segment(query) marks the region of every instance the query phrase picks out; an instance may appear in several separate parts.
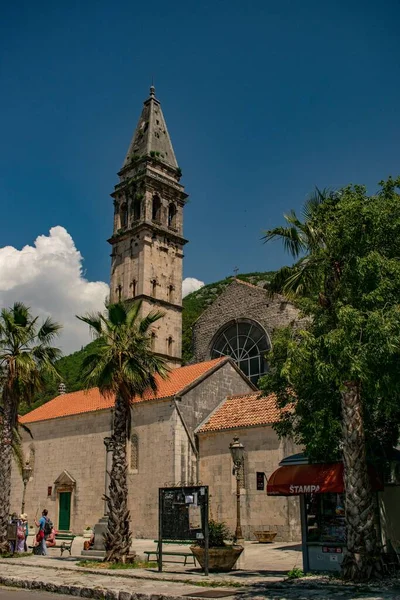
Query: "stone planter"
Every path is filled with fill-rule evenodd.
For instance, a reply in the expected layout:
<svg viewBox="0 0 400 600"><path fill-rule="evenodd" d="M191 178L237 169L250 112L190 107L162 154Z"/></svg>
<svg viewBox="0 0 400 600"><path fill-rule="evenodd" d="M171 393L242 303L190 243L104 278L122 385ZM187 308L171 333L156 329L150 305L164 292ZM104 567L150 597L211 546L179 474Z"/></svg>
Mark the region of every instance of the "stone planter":
<svg viewBox="0 0 400 600"><path fill-rule="evenodd" d="M227 545L227 546L216 548L209 548L209 571L218 571L225 572L229 571L233 568L242 552L243 552L243 546L237 545ZM205 554L204 548L197 546L191 546L190 548L194 556L204 570L205 561L204 552Z"/></svg>
<svg viewBox="0 0 400 600"><path fill-rule="evenodd" d="M92 529L86 530L86 528L83 532L83 538L86 539L90 539L93 533L93 531Z"/></svg>
<svg viewBox="0 0 400 600"><path fill-rule="evenodd" d="M254 534L256 537L259 543L269 543L273 542L277 534L276 532L262 531L255 531Z"/></svg>

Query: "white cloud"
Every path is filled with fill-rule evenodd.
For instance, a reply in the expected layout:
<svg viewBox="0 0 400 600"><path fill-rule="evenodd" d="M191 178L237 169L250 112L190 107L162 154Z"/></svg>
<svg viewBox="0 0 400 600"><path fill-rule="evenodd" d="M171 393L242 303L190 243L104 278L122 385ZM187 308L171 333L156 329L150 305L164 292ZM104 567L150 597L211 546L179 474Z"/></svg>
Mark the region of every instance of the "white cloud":
<svg viewBox="0 0 400 600"><path fill-rule="evenodd" d="M184 297L186 296L192 292L196 291L201 288L205 285L205 283L195 278L191 277L188 277L183 280L182 285L182 296Z"/></svg>
<svg viewBox="0 0 400 600"><path fill-rule="evenodd" d="M82 265L83 259L72 238L65 228L57 226L50 229L49 235L40 235L35 241L33 246L26 246L19 250L10 246L0 248L0 307L9 307L16 301L20 301L31 307L33 315L49 316L63 325L63 331L58 344L66 354L79 349L91 340L88 326L76 319L75 315L103 309L105 299L109 292L109 286L104 282L91 282L84 278Z"/></svg>

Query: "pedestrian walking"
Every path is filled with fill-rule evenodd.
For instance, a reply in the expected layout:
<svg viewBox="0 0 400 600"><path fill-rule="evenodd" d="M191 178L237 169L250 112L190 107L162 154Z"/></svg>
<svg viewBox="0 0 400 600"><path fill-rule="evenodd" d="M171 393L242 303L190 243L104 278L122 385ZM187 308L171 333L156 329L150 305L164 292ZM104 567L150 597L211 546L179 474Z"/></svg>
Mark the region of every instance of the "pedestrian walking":
<svg viewBox="0 0 400 600"><path fill-rule="evenodd" d="M38 554L48 556L46 541L51 532L53 528L53 524L48 516L48 509L43 509L41 517L38 522L35 518L35 524L39 529L37 536L37 541L40 547Z"/></svg>

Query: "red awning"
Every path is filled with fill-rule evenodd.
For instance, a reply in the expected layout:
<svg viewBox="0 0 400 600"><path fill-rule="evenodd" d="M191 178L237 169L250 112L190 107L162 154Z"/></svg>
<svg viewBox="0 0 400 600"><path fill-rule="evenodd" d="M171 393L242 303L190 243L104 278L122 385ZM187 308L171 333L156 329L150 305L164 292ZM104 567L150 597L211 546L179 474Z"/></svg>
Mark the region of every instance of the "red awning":
<svg viewBox="0 0 400 600"><path fill-rule="evenodd" d="M323 464L315 464L291 465L279 467L269 478L267 486L267 495L280 495L287 496L314 493L342 493L344 490L343 473L344 467L342 462L337 463ZM371 485L374 491L382 490L383 486L376 472L373 468L369 468Z"/></svg>

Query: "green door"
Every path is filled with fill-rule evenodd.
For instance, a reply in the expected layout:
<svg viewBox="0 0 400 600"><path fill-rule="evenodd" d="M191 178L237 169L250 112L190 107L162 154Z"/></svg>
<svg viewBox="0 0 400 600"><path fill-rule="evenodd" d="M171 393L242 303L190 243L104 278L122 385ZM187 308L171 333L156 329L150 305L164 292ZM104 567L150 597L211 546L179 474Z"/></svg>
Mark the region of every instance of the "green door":
<svg viewBox="0 0 400 600"><path fill-rule="evenodd" d="M61 531L69 531L70 527L70 519L71 497L71 492L60 492L59 497L59 524L58 529Z"/></svg>

